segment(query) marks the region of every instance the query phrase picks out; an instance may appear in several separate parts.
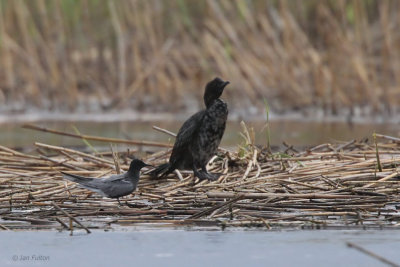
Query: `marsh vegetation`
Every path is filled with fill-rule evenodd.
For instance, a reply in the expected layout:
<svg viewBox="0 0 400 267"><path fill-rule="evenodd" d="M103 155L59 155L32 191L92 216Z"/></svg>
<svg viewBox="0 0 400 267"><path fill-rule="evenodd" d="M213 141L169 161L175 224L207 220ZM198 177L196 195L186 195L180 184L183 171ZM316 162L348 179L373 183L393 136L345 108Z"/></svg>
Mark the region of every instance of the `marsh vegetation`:
<svg viewBox="0 0 400 267"><path fill-rule="evenodd" d="M361 0L319 1L312 0L298 1L184 1L180 0L168 1L151 0L147 1L100 1L96 0L22 1L0 0L0 101L3 111L25 112L31 108L66 111L93 111L125 108L152 111L173 111L184 109L201 100L204 84L216 74L231 81L232 87L225 96L234 108L247 110L255 106L262 113L264 98L268 99L273 112L318 108L328 114L352 114L361 111L364 115L398 113L399 93L400 44L399 21L400 1Z"/></svg>

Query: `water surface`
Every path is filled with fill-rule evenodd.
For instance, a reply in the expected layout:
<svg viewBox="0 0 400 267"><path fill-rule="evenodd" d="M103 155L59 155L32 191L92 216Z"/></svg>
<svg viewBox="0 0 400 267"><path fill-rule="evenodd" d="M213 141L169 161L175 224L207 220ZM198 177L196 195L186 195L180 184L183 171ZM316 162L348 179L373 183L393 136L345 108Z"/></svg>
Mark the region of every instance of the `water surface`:
<svg viewBox="0 0 400 267"><path fill-rule="evenodd" d="M289 144L302 147L315 145L327 142L334 143L338 141L348 141L354 139L370 138L374 132L395 136L399 136L400 128L399 124L387 123L368 123L350 124L343 122L319 122L282 120L270 122L269 130L271 144L276 145L281 145L284 141ZM179 129L182 123L181 121L165 120L167 121L153 121L149 122L139 121L97 122L72 122L60 121L36 122L35 125L54 129L65 132L76 133L75 127L82 134L101 136L106 137L152 141L165 142L173 143L174 138L152 129L153 124L176 133ZM15 123L4 123L0 125L1 129L0 134L0 144L13 147L22 147L31 146L35 142L43 142L49 144L66 146L75 145L84 145L83 140L20 128L23 124ZM222 142L222 146L227 147L234 147L243 142L243 139L240 134L242 130L239 121L229 121ZM265 121L247 122L248 129L253 127L257 144L265 145L267 142ZM94 145L105 145L104 143L94 142L90 141Z"/></svg>
<svg viewBox="0 0 400 267"><path fill-rule="evenodd" d="M131 227L130 230L105 232L100 230L88 235L82 232L70 237L68 232L45 231L41 232L14 232L4 231L0 232L0 266L162 266L339 266L386 266L380 262L352 248L346 247L346 242L350 241L359 245L394 262L400 263L400 236L397 230L383 231L346 231L328 230L278 231L243 230L215 231L170 230L144 230L136 231Z"/></svg>

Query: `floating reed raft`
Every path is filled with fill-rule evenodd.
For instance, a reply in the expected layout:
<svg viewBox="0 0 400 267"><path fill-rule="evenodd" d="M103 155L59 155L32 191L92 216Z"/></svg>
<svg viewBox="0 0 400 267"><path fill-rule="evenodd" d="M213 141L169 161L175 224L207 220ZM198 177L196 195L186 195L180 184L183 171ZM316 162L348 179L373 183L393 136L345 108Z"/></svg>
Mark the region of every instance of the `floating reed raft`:
<svg viewBox="0 0 400 267"><path fill-rule="evenodd" d="M197 181L191 172L179 172L162 179L154 180L144 172L135 193L122 199L123 206L119 206L116 200L105 198L78 187L73 183L62 179L61 170L81 175L98 177L113 174L120 168L126 171L132 155L128 151L116 153L93 154L48 144L36 143L36 152L29 155L0 145L0 229L9 230L13 229L80 228L90 232L91 228L109 229L120 225L177 226L252 227L279 228L285 227L308 228L398 228L400 224L399 203L399 191L400 139L376 134L377 142L356 141L334 144L322 144L300 152L289 146L282 152L272 153L267 149L247 144L238 152L223 150L211 162L209 171L223 173L217 182ZM142 159L148 163L156 165L168 159L170 148L156 153L149 154Z"/></svg>

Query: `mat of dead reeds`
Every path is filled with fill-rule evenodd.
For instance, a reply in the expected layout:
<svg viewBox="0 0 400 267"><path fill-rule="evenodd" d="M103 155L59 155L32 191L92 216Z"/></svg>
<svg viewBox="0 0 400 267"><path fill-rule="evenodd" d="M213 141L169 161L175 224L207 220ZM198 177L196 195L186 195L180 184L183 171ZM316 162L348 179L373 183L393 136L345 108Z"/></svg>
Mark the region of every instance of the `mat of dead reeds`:
<svg viewBox="0 0 400 267"><path fill-rule="evenodd" d="M100 177L126 170L133 154L128 151L104 153L88 153L68 148L35 142L36 151L28 154L0 145L0 229L8 230L19 229L84 229L88 232L94 228L106 229L121 226L153 225L168 226L261 227L269 229L289 227L294 228L398 228L400 218L398 210L400 202L399 189L400 139L376 134L376 142L357 141L353 140L347 143L323 144L299 152L290 146L284 151L271 153L266 149L251 145L243 147L240 153L222 149L209 165L210 172L223 173L217 182L201 181L193 178L192 172L186 171L172 174L166 178L154 180L144 170L136 192L122 199L122 207L116 200L104 198L63 179L60 170L86 176ZM156 153L149 154L142 159L148 163L156 165L167 160L170 152L169 147Z"/></svg>

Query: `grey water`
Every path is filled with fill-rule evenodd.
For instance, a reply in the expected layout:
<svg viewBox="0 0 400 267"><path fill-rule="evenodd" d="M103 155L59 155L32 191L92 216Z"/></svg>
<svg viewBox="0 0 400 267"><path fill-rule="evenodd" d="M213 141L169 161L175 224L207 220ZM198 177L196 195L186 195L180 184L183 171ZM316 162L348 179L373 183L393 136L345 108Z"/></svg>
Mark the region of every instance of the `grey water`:
<svg viewBox="0 0 400 267"><path fill-rule="evenodd" d="M324 122L318 121L282 120L278 120L269 122L269 127L267 128L265 121L251 121L245 124L247 127L254 130L255 143L261 145L267 144L267 129L269 130L271 145L280 145L284 142L296 146L309 146L316 145L328 142L333 143L340 141L349 141L353 139L360 140L366 138L371 139L373 133L375 132L387 135L398 136L400 132L400 125L397 123L358 123L350 124L345 122L329 121ZM176 133L182 123L181 121L171 120L164 120L162 121L115 121L101 122L79 121L46 121L36 122L33 124L43 127L65 132L125 139L131 139L172 143L175 139L170 136L152 129L153 125L163 128ZM0 124L0 144L12 147L33 147L34 142L41 142L54 145L67 146L85 145L83 141L79 139L26 129L22 128L23 123L17 123L9 122ZM243 131L239 121L229 121L221 144L224 147L236 147L244 142L240 134ZM104 143L89 141L93 145L105 145Z"/></svg>
<svg viewBox="0 0 400 267"><path fill-rule="evenodd" d="M352 248L347 247L346 242L351 242L361 246L395 263L400 263L400 234L396 231L376 230L368 231L305 230L301 231L277 231L239 230L217 231L164 229L162 230L130 228L111 232L95 231L91 234L79 233L70 237L68 232L45 231L23 232L0 232L0 266L180 266L339 266L387 266L381 262Z"/></svg>

